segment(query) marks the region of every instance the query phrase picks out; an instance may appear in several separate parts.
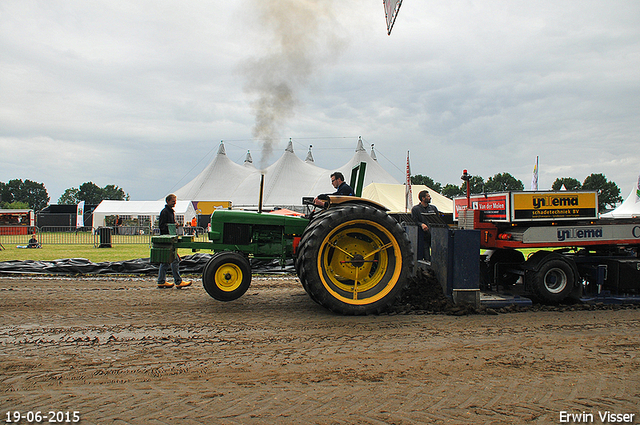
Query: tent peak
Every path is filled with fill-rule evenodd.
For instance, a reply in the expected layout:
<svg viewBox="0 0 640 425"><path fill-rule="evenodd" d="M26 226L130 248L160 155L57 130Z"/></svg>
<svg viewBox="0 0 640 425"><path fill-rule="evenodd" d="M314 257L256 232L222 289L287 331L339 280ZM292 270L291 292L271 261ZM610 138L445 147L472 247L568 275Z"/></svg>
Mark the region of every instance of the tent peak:
<svg viewBox="0 0 640 425"><path fill-rule="evenodd" d="M224 146L224 142L222 141L221 140L217 154L220 155L226 155L226 152Z"/></svg>
<svg viewBox="0 0 640 425"><path fill-rule="evenodd" d="M632 188L628 196L621 204L611 211L600 215L601 218L631 218L640 217L640 175L634 188Z"/></svg>
<svg viewBox="0 0 640 425"><path fill-rule="evenodd" d="M246 155L244 163L246 163L244 164L251 163L252 165L253 161L251 155L249 150L248 150Z"/></svg>
<svg viewBox="0 0 640 425"><path fill-rule="evenodd" d="M313 163L314 161L314 159L312 153L312 145L309 145L309 149L306 157L305 162L309 162Z"/></svg>
<svg viewBox="0 0 640 425"><path fill-rule="evenodd" d="M371 144L371 152L370 156L371 156L373 160L377 161L377 158L375 154L374 148L374 144Z"/></svg>
<svg viewBox="0 0 640 425"><path fill-rule="evenodd" d="M363 143L362 138L363 137L359 136L356 149L356 152L361 151L365 151L364 146L363 148Z"/></svg>
<svg viewBox="0 0 640 425"><path fill-rule="evenodd" d="M290 138L286 149L285 150L286 152L290 152L292 153L294 152L293 147L292 141Z"/></svg>

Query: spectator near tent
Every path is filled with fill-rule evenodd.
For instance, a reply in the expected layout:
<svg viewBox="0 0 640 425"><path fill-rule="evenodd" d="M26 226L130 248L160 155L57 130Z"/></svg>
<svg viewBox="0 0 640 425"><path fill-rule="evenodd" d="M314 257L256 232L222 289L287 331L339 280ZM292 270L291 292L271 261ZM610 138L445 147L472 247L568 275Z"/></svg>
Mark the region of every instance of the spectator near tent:
<svg viewBox="0 0 640 425"><path fill-rule="evenodd" d="M114 234L116 234L116 235L120 233L119 230L123 223L123 219L118 215L116 215L114 221Z"/></svg>
<svg viewBox="0 0 640 425"><path fill-rule="evenodd" d="M35 230L30 239L27 245L20 245L16 247L18 248L25 249L30 249L41 248L41 246L39 242L36 237Z"/></svg>
<svg viewBox="0 0 640 425"><path fill-rule="evenodd" d="M41 248L41 246L36 237L35 233L34 233L28 243L28 248Z"/></svg>

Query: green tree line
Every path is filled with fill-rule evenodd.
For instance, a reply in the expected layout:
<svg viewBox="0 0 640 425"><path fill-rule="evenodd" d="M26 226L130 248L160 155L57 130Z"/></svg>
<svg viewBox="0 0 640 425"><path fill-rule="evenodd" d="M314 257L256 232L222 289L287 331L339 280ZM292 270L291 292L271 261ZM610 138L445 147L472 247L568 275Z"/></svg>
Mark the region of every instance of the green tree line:
<svg viewBox="0 0 640 425"><path fill-rule="evenodd" d="M41 210L49 204L50 198L43 183L34 182L30 180L13 179L6 183L0 181L0 208L5 209L33 209L37 211ZM98 204L103 200L129 200L129 194L125 193L123 189L115 185L107 185L101 188L92 182L85 182L77 188L73 187L65 190L65 191L58 201L59 204L74 205L82 201L88 204Z"/></svg>
<svg viewBox="0 0 640 425"><path fill-rule="evenodd" d="M103 200L129 200L129 194L126 194L123 189L113 185L107 185L103 188L101 188L92 182L85 182L77 188L73 187L66 189L59 199L57 204L72 205L84 201L88 204L98 204Z"/></svg>
<svg viewBox="0 0 640 425"><path fill-rule="evenodd" d="M567 190L585 190L598 192L599 211L602 212L622 201L619 188L615 182L607 180L606 175L592 173L581 182L575 178L565 177L557 178L552 185L551 190L559 190L563 187ZM469 185L471 194L511 191L524 191L524 184L509 173L499 173L485 180L480 176L470 176ZM447 197L452 198L466 195L467 187L467 181L458 186L449 183L443 186L440 182L435 182L431 177L420 175L411 176L411 184L425 185Z"/></svg>
<svg viewBox="0 0 640 425"><path fill-rule="evenodd" d="M13 179L6 183L0 181L0 207L6 209L31 209L38 210L42 209L48 205L50 199L44 184L35 182L30 180Z"/></svg>

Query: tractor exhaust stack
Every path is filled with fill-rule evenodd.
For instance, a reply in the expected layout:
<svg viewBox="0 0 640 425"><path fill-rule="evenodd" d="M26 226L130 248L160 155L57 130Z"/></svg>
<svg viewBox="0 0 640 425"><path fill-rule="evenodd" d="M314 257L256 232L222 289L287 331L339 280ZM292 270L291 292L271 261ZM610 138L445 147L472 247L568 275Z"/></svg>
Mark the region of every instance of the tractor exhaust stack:
<svg viewBox="0 0 640 425"><path fill-rule="evenodd" d="M261 174L260 187L259 199L258 212L261 213L262 213L263 198L264 182L264 174Z"/></svg>

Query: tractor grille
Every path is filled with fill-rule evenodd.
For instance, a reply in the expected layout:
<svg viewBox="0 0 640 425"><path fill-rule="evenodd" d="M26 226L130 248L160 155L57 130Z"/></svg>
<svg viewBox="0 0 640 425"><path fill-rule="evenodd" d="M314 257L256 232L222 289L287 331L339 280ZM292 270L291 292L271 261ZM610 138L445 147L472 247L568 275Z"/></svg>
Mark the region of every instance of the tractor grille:
<svg viewBox="0 0 640 425"><path fill-rule="evenodd" d="M251 225L247 224L225 223L224 226L223 244L243 245L247 245L251 243Z"/></svg>

